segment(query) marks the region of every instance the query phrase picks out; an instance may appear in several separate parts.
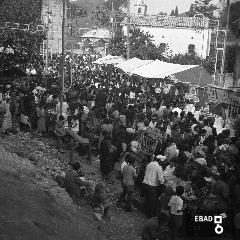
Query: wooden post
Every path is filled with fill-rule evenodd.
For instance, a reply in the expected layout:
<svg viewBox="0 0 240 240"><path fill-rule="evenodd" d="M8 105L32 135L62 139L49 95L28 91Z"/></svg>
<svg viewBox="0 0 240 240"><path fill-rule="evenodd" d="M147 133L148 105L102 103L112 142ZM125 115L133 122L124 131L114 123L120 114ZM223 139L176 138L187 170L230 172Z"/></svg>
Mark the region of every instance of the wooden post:
<svg viewBox="0 0 240 240"><path fill-rule="evenodd" d="M73 163L74 161L74 149L75 143L74 145L74 140L75 139L71 138L70 143L70 163Z"/></svg>

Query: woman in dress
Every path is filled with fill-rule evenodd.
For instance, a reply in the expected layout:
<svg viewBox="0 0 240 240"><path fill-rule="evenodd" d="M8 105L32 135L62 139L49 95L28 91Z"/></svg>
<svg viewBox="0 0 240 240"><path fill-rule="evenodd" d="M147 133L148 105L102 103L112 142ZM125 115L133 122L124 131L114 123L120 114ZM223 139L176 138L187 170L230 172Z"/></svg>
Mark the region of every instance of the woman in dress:
<svg viewBox="0 0 240 240"><path fill-rule="evenodd" d="M103 179L108 180L109 180L110 174L112 170L113 166L112 157L111 137L106 133L106 136L104 136L104 140L101 142L99 151L100 165L100 169Z"/></svg>
<svg viewBox="0 0 240 240"><path fill-rule="evenodd" d="M12 127L12 121L10 107L11 97L9 96L7 96L5 100L1 103L0 107L2 116L2 120L1 131L3 137L6 133L7 135L9 131Z"/></svg>
<svg viewBox="0 0 240 240"><path fill-rule="evenodd" d="M45 110L44 110L42 105L38 107L37 110L37 115L38 119L37 124L37 130L40 136L41 136L45 135L43 134L46 133L46 117Z"/></svg>

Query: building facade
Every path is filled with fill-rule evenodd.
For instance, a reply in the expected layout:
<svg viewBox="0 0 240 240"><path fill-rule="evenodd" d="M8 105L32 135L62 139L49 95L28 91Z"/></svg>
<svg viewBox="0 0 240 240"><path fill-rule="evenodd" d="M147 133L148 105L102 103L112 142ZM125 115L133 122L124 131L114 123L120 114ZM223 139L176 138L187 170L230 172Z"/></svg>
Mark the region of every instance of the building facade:
<svg viewBox="0 0 240 240"><path fill-rule="evenodd" d="M211 38L211 31L209 28L209 22L207 18L199 18L177 17L167 16L147 15L147 5L141 0L135 5L130 18L130 26L139 28L145 32L147 32L153 36L153 39L156 45L166 46L172 55L190 53L194 51L201 57L205 58L209 55ZM127 28L127 17L122 23L123 29L126 34Z"/></svg>

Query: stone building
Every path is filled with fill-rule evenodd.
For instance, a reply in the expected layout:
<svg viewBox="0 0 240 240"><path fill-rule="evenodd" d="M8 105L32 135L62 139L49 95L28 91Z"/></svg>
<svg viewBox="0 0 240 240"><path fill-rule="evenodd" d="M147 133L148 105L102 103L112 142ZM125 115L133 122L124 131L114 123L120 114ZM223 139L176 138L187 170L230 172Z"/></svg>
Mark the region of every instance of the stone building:
<svg viewBox="0 0 240 240"><path fill-rule="evenodd" d="M178 17L169 16L147 15L147 6L143 0L139 0L137 4L135 4L131 11L130 22L131 27L137 27L153 36L153 39L156 45L160 45L163 47L168 47L168 51L171 51L172 55L178 54L192 53L194 50L200 57L205 58L209 55L211 38L211 31L209 28L209 20L206 18L201 18ZM126 17L122 23L124 32L126 33L127 25L127 19Z"/></svg>

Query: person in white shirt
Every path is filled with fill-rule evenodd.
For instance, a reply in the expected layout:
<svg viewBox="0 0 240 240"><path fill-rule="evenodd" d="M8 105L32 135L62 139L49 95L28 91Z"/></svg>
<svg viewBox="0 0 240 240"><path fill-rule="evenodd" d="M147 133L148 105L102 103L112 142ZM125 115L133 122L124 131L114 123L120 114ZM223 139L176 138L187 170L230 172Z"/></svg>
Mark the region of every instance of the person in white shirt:
<svg viewBox="0 0 240 240"><path fill-rule="evenodd" d="M156 216L157 202L160 195L160 189L162 185L163 184L164 184L163 170L160 164L161 160L160 156L159 158L155 158L154 161L151 162L147 165L143 182L144 186L145 204L145 210L146 214L148 217L152 217Z"/></svg>
<svg viewBox="0 0 240 240"><path fill-rule="evenodd" d="M173 113L176 112L178 113L178 116L179 118L182 111L182 109L180 109L178 105L174 108L173 109L172 111Z"/></svg>
<svg viewBox="0 0 240 240"><path fill-rule="evenodd" d="M207 138L211 135L213 135L212 128L208 125L211 125L209 123L209 119L206 119L203 121L204 127L202 128L206 130L206 133L205 138Z"/></svg>
<svg viewBox="0 0 240 240"><path fill-rule="evenodd" d="M160 87L156 87L155 89L155 93L158 94L162 93L161 92L161 88Z"/></svg>
<svg viewBox="0 0 240 240"><path fill-rule="evenodd" d="M149 127L150 122L148 121L150 120L146 119L142 122L139 122L137 125L139 131L146 131Z"/></svg>
<svg viewBox="0 0 240 240"><path fill-rule="evenodd" d="M165 155L167 160L169 161L176 157L178 157L179 153L179 149L177 147L176 143L174 141L170 141L170 145L165 149L164 154Z"/></svg>
<svg viewBox="0 0 240 240"><path fill-rule="evenodd" d="M179 231L182 226L183 222L183 213L184 205L183 201L182 196L184 193L184 187L182 186L177 186L176 189L176 195L172 196L168 204L169 208L170 206L171 217L173 224L172 228L173 238L174 240L178 239L178 235Z"/></svg>
<svg viewBox="0 0 240 240"><path fill-rule="evenodd" d="M167 107L165 105L161 105L159 109L159 113L158 116L161 117L163 116L164 109Z"/></svg>
<svg viewBox="0 0 240 240"><path fill-rule="evenodd" d="M201 111L199 107L198 106L195 110L194 114L194 118L198 121L199 121L199 117L201 113Z"/></svg>
<svg viewBox="0 0 240 240"><path fill-rule="evenodd" d="M216 116L215 119L213 127L216 128L217 134L221 133L223 129L224 121L222 117L218 116Z"/></svg>
<svg viewBox="0 0 240 240"><path fill-rule="evenodd" d="M175 168L174 163L171 161L170 163L166 168L163 173L164 174L164 178L168 181L172 179L174 174Z"/></svg>
<svg viewBox="0 0 240 240"><path fill-rule="evenodd" d="M64 118L66 122L67 119L67 114L69 106L68 106L67 102L64 101L62 105L62 115ZM59 118L60 114L60 103L61 102L57 103L56 108L57 120Z"/></svg>
<svg viewBox="0 0 240 240"><path fill-rule="evenodd" d="M135 93L131 91L130 94L130 99L135 99Z"/></svg>
<svg viewBox="0 0 240 240"><path fill-rule="evenodd" d="M195 107L194 104L193 104L189 101L188 101L186 106L185 107L184 112L185 110L185 114L188 114L186 113L191 112L193 115L195 111Z"/></svg>
<svg viewBox="0 0 240 240"><path fill-rule="evenodd" d="M71 130L76 133L80 132L79 131L79 119L78 121L77 116L74 116L71 122L72 126L71 124Z"/></svg>
<svg viewBox="0 0 240 240"><path fill-rule="evenodd" d="M155 115L153 115L151 119L151 121L149 125L150 128L156 128L157 122L157 116Z"/></svg>
<svg viewBox="0 0 240 240"><path fill-rule="evenodd" d="M46 103L51 103L51 102L53 99L53 95L49 95L46 100Z"/></svg>

